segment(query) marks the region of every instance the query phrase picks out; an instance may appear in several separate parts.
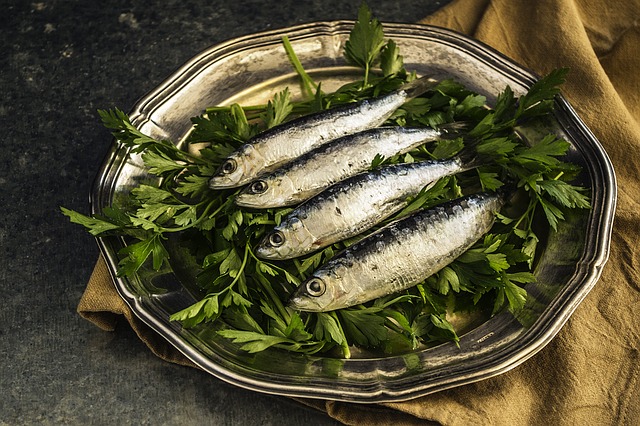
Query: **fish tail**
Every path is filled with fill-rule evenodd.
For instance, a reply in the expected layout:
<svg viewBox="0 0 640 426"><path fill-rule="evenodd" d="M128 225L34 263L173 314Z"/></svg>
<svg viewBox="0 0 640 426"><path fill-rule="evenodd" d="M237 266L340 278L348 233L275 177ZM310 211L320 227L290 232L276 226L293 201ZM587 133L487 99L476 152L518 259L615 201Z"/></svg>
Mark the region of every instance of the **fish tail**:
<svg viewBox="0 0 640 426"><path fill-rule="evenodd" d="M432 89L440 83L440 81L427 76L422 77L414 80L402 86L401 89L405 92L407 96L407 100L409 100L417 97Z"/></svg>
<svg viewBox="0 0 640 426"><path fill-rule="evenodd" d="M469 123L463 121L454 122L441 124L437 126L437 129L440 133L439 139L456 139L460 137L464 137L469 128Z"/></svg>
<svg viewBox="0 0 640 426"><path fill-rule="evenodd" d="M464 137L464 146L460 152L455 156L459 161L463 172L475 169L491 162L491 157L478 152L477 147L483 139L476 138L468 138ZM512 178L506 177L500 177L504 184L496 190L497 196L505 203L514 196L514 195L518 190L517 181Z"/></svg>
<svg viewBox="0 0 640 426"><path fill-rule="evenodd" d="M505 203L514 197L514 196L518 190L517 182L513 179L508 179L504 181L504 185L497 189L496 193Z"/></svg>
<svg viewBox="0 0 640 426"><path fill-rule="evenodd" d="M465 171L473 169L479 167L484 164L488 162L486 156L481 155L477 150L477 146L481 143L481 139L477 138L471 138L463 135L464 146L460 152L456 156L460 161L463 166Z"/></svg>
<svg viewBox="0 0 640 426"><path fill-rule="evenodd" d="M462 121L457 122L445 123L437 126L437 130L440 134L438 139L443 140L451 140L461 138L463 139L463 148L456 156L459 160L465 171L478 167L485 162L485 159L480 156L476 149L480 141L479 139L470 137L466 134L469 129L469 123Z"/></svg>

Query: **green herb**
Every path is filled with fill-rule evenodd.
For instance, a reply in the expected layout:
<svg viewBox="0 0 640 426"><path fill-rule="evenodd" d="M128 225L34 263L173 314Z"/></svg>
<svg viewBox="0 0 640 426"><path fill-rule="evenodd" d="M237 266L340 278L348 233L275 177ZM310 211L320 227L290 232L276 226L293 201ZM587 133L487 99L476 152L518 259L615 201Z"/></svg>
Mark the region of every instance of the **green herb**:
<svg viewBox="0 0 640 426"><path fill-rule="evenodd" d="M363 81L363 86L368 85L369 72L379 58L379 56L384 46L384 37L382 25L376 18L373 18L371 12L367 6L363 3L360 7L358 14L358 18L345 45L345 58L351 63L364 69L365 73Z"/></svg>
<svg viewBox="0 0 640 426"><path fill-rule="evenodd" d="M380 66L382 72L385 77L399 74L404 71L403 60L402 56L399 54L399 50L396 44L393 40L389 40L382 50L380 58L381 63Z"/></svg>
<svg viewBox="0 0 640 426"><path fill-rule="evenodd" d="M282 39L283 45L291 63L300 77L303 88L307 96L311 96L315 93L319 91L320 86L315 83L308 75L297 57L289 41L288 37L284 36Z"/></svg>
<svg viewBox="0 0 640 426"><path fill-rule="evenodd" d="M184 143L199 147L199 155L190 154L170 141L154 139L138 131L121 110L99 111L103 123L123 146L140 155L153 180L132 189L128 202L103 209L102 215L88 216L63 208L61 212L96 236L122 235L130 240L120 252L119 275L136 275L145 264L158 271L172 260L165 244L171 236L188 235L188 244L200 266L197 282L203 298L170 318L186 327L204 326L212 321L223 321L228 327L219 333L250 353L272 348L303 353L338 352L348 359L352 345L389 354L443 341L459 341L455 329L448 320L450 313L484 309L494 314L505 309L517 314L527 302L526 284L536 280L531 271L541 237L535 223L543 218L554 231L569 209L589 209L587 190L572 183L580 170L562 160L570 144L552 135L528 141L518 131L553 111L554 97L568 70L557 70L536 82L524 96L516 97L508 86L489 109L485 98L454 81L441 81L434 89L410 101L395 112L386 125L438 127L464 121L468 130L464 138L442 141L428 150L424 145L406 154L387 158L377 156L371 163L372 170L384 164L446 158L472 149L485 162L479 169L439 180L411 198L405 208L379 226L413 212L480 190L497 191L512 186L525 202L509 216L500 213L492 231L450 265L409 290L354 307L327 313L296 312L284 305L297 286L338 251L360 239L360 235L304 257L288 261L264 261L252 253L262 236L293 209L288 208L254 211L238 208L232 201L237 190L212 191L208 186L209 178L228 155L258 133L297 116L387 93L416 78L406 72L397 44L391 40L385 41L382 27L364 4L345 47L345 60L363 69L362 80L348 83L333 93L322 93L321 86L306 73L286 36L282 45L300 79L304 100L294 102L288 89L276 94L266 105L210 106L201 116L192 118L193 129Z"/></svg>

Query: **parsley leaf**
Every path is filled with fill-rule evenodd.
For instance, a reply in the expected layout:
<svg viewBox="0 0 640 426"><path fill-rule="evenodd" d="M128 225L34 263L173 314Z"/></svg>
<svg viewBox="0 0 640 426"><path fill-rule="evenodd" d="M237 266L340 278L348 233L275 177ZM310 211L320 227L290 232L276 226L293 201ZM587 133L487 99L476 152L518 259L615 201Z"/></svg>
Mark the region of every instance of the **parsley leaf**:
<svg viewBox="0 0 640 426"><path fill-rule="evenodd" d="M119 254L125 256L119 263L118 276L129 275L133 275L150 256L152 259L154 270L158 270L169 260L169 254L161 241L165 238L160 234L152 234L151 236L136 243L126 246L119 251Z"/></svg>
<svg viewBox="0 0 640 426"><path fill-rule="evenodd" d="M399 73L404 72L403 57L399 54L399 50L396 44L393 40L389 40L386 44L381 51L380 60L380 67L382 71L384 76L391 76Z"/></svg>
<svg viewBox="0 0 640 426"><path fill-rule="evenodd" d="M292 112L293 107L290 101L290 94L287 87L283 91L276 94L273 100L268 101L263 119L267 128L270 128L282 123Z"/></svg>
<svg viewBox="0 0 640 426"><path fill-rule="evenodd" d="M349 63L365 69L364 86L368 84L369 71L377 60L384 45L384 36L382 26L378 20L372 16L371 12L366 4L362 3L358 12L358 17L356 22L345 45L345 57ZM392 65L389 58L388 58L385 67ZM387 54L392 55L393 51Z"/></svg>
<svg viewBox="0 0 640 426"><path fill-rule="evenodd" d="M111 222L107 220L96 217L90 217L63 207L61 207L62 213L68 217L72 223L80 224L85 227L90 234L94 236L104 235L110 231L114 231L120 229L120 225Z"/></svg>
<svg viewBox="0 0 640 426"><path fill-rule="evenodd" d="M557 202L563 206L570 208L590 208L590 204L587 196L584 195L585 189L581 187L575 186L560 180L555 180L546 180L538 181L537 184L541 189L545 191Z"/></svg>
<svg viewBox="0 0 640 426"><path fill-rule="evenodd" d="M249 331L235 330L224 330L217 332L222 336L231 339L235 343L245 343L239 347L250 353L260 352L272 346L285 344L292 347L294 350L300 347L298 343L290 339L286 338Z"/></svg>
<svg viewBox="0 0 640 426"><path fill-rule="evenodd" d="M552 107L553 101L553 97L559 93L559 86L564 83L567 74L569 70L568 68L559 68L551 71L549 74L532 85L528 92L519 99L518 106L515 117L535 117L547 113Z"/></svg>
<svg viewBox="0 0 640 426"><path fill-rule="evenodd" d="M340 316L343 320L343 326L346 334L350 340L359 345L367 347L375 347L380 345L387 337L387 331L384 326L385 319L377 314L382 310L380 308L370 307L371 308L353 309L345 309L338 311Z"/></svg>

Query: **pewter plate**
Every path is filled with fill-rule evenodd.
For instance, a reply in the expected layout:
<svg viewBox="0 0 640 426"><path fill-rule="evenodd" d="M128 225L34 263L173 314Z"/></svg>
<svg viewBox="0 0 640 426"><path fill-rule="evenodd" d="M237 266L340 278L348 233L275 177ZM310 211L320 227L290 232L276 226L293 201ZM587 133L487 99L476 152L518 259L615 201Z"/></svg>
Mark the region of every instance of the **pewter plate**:
<svg viewBox="0 0 640 426"><path fill-rule="evenodd" d="M555 116L527 132L535 133L554 132L572 143L568 159L584 167L579 183L591 189L592 209L569 215L556 232L548 232L534 271L538 282L526 286L531 297L522 315L517 318L506 312L477 321L461 336L459 347L451 343L395 355L373 356L345 360L327 356L306 356L273 349L250 355L215 333L223 324L184 330L168 316L196 301L191 284L193 271L178 244L170 247L174 269L158 273L144 268L136 278L115 278L117 290L136 315L200 367L220 379L248 389L281 395L321 398L367 403L405 400L501 374L529 359L553 338L597 281L607 259L616 197L615 175L611 163L601 145L563 98L558 96ZM190 117L201 114L206 106L235 103L261 104L286 86L299 94L298 82L281 45L281 37L287 35L306 70L328 91L357 77L356 71L346 65L341 53L353 22L336 21L314 23L242 37L212 47L196 56L140 101L130 114L133 123L143 132L153 137L181 141L191 128ZM534 75L485 45L448 30L423 25L387 24L384 32L398 44L408 70L438 78L454 78L487 97L490 105L507 84L518 94L524 93L536 79ZM115 143L97 176L91 196L92 213L100 213L105 206L126 203L126 194L139 183L153 181L138 156ZM118 259L117 252L127 243L121 237L98 238L98 242L112 272L116 270Z"/></svg>

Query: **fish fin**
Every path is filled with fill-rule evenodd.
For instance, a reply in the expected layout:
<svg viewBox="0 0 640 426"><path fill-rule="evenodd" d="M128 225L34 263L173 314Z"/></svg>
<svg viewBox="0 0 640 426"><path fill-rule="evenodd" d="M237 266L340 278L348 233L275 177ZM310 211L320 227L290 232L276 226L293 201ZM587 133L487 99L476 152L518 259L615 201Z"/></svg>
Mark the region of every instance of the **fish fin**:
<svg viewBox="0 0 640 426"><path fill-rule="evenodd" d="M405 92L407 96L407 100L409 100L417 97L432 89L440 83L440 81L427 76L422 77L414 80L402 86L400 89Z"/></svg>

